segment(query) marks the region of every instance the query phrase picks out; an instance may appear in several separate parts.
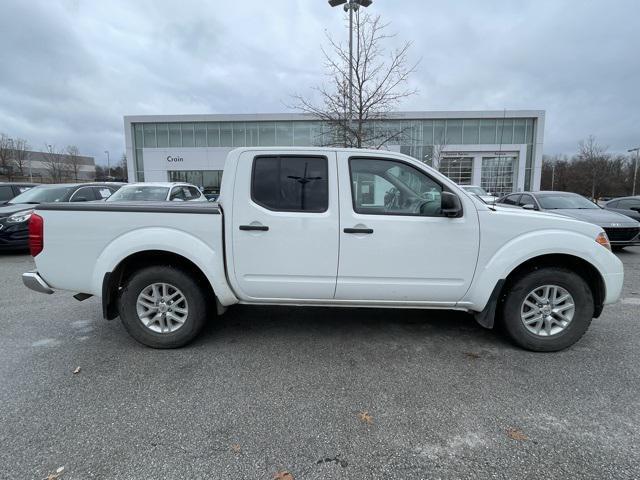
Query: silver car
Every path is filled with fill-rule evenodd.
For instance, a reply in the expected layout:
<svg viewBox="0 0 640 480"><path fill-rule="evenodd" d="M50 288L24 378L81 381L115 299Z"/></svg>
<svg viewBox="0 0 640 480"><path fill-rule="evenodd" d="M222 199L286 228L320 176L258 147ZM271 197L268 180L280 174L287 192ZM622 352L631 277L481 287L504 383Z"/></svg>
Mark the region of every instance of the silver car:
<svg viewBox="0 0 640 480"><path fill-rule="evenodd" d="M496 206L511 208L521 208L527 210L543 211L573 218L601 226L605 230L613 248L620 249L629 246L640 245L640 223L622 214L604 209L579 194L567 192L543 191L539 192L522 192L509 194L501 198L496 202Z"/></svg>

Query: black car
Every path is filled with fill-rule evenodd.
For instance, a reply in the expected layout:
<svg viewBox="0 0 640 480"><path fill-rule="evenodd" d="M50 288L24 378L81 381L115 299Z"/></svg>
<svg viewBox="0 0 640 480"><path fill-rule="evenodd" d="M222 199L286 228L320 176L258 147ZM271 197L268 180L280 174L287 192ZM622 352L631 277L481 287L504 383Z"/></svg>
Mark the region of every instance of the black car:
<svg viewBox="0 0 640 480"><path fill-rule="evenodd" d="M37 185L32 183L10 183L0 182L0 206L5 204L12 199L18 195Z"/></svg>
<svg viewBox="0 0 640 480"><path fill-rule="evenodd" d="M622 214L632 218L637 221L640 221L640 196L631 196L627 197L615 198L605 203L603 207L608 210Z"/></svg>
<svg viewBox="0 0 640 480"><path fill-rule="evenodd" d="M0 251L17 250L23 250L28 248L28 221L35 206L41 203L64 202L82 202L100 200L108 197L118 189L119 185L99 183L86 183L82 184L60 184L38 185L18 195L3 206L0 206Z"/></svg>
<svg viewBox="0 0 640 480"><path fill-rule="evenodd" d="M640 245L640 222L619 213L602 208L586 198L578 194L569 192L539 191L541 192L522 192L509 194L501 198L496 202L495 206L548 212L572 218L601 226L606 233L613 248L620 249L629 246L635 246Z"/></svg>

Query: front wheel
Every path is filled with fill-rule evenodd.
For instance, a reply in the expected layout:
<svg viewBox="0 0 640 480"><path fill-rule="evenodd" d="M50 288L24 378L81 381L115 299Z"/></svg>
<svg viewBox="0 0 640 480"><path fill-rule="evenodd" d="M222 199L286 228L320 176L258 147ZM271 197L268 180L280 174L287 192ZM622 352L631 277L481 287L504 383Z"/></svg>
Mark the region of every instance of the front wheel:
<svg viewBox="0 0 640 480"><path fill-rule="evenodd" d="M119 312L124 327L133 338L144 345L154 348L176 348L186 345L196 337L205 323L207 309L205 295L195 281L184 271L168 266L154 266L139 270L129 278L120 295Z"/></svg>
<svg viewBox="0 0 640 480"><path fill-rule="evenodd" d="M579 340L587 330L593 317L594 303L592 291L583 278L571 271L561 268L542 268L528 273L516 280L507 293L502 310L502 318L506 332L517 345L532 351L557 351L569 347Z"/></svg>

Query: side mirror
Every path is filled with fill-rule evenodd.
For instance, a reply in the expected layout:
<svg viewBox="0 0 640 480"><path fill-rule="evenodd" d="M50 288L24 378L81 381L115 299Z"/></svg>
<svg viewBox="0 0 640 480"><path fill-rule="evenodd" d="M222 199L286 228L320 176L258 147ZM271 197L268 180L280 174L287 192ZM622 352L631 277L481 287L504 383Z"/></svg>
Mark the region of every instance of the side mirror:
<svg viewBox="0 0 640 480"><path fill-rule="evenodd" d="M442 214L446 217L454 218L462 216L462 205L458 196L450 192L444 192L444 190L441 194L441 210Z"/></svg>
<svg viewBox="0 0 640 480"><path fill-rule="evenodd" d="M72 199L72 202L84 202L88 201L86 197L82 197L80 196Z"/></svg>
<svg viewBox="0 0 640 480"><path fill-rule="evenodd" d="M532 204L526 204L521 207L525 210L537 210L537 208Z"/></svg>

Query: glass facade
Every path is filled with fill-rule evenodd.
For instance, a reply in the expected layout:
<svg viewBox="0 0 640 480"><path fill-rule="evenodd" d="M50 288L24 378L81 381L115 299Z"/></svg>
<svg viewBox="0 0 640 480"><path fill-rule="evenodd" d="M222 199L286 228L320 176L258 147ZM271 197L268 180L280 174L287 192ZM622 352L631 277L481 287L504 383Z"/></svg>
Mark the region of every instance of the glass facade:
<svg viewBox="0 0 640 480"><path fill-rule="evenodd" d="M230 122L132 123L132 150L137 181L144 181L144 169L143 148L241 147L250 146L329 146L338 144L323 122L305 120L289 121L236 121ZM525 172L525 189L529 189L532 182L534 150L537 124L534 118L478 118L464 119L449 118L443 119L389 120L372 121L367 127L371 138L377 138L382 134L394 138L386 146L399 147L400 151L433 166L435 156L446 146L458 145L469 151L473 151L473 145L500 145L513 144L526 145ZM471 181L471 166L461 158L464 164L452 169L450 158L438 166L442 171L461 183ZM193 182L199 185L203 182Z"/></svg>

